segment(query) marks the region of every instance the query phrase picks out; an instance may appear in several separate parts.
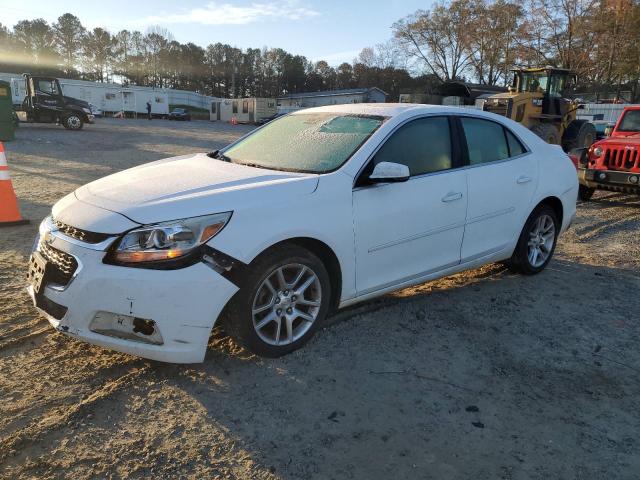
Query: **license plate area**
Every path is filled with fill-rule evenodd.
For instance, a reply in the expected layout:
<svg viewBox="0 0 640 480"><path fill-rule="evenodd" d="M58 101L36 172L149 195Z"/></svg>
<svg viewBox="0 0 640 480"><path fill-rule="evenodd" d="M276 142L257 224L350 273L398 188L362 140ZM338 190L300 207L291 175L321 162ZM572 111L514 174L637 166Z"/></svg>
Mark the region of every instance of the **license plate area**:
<svg viewBox="0 0 640 480"><path fill-rule="evenodd" d="M28 282L33 288L35 294L39 294L46 283L46 276L48 264L46 259L37 251L34 251L30 257L28 275Z"/></svg>

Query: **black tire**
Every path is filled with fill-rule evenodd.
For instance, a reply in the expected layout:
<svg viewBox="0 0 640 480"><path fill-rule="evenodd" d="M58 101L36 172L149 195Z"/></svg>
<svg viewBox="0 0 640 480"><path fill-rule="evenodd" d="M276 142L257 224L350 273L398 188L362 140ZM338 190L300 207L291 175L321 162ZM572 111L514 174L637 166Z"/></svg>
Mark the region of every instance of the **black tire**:
<svg viewBox="0 0 640 480"><path fill-rule="evenodd" d="M290 353L302 347L322 324L330 308L332 294L329 276L325 266L317 256L305 249L296 245L287 245L267 251L251 263L248 268L248 272L240 282L240 289L231 301L225 312L224 319L225 329L233 338L250 351L257 355L274 358ZM253 308L265 280L273 276L278 269L287 265L302 265L315 274L320 286L320 293L321 298L315 319L304 333L300 337L289 343L282 345L270 344L259 335L254 324ZM283 333L288 332L285 322L279 320L266 324L277 331L277 325L281 324ZM303 325L304 321L298 317L299 322L294 324L292 331ZM279 293L283 293L278 286L278 294L274 294L272 298L277 298ZM265 335L264 329L268 327L263 327L262 334ZM273 309L278 307L273 303ZM270 307L265 316L269 314ZM285 280L290 281L291 277ZM291 289L293 294L295 289Z"/></svg>
<svg viewBox="0 0 640 480"><path fill-rule="evenodd" d="M596 188L591 188L583 185L579 185L579 187L578 198L582 201L586 202L590 200L595 192Z"/></svg>
<svg viewBox="0 0 640 480"><path fill-rule="evenodd" d="M531 275L536 274L544 270L552 258L555 251L560 226L555 211L548 205L542 204L537 206L528 218L521 232L518 242L510 260L506 264L514 271L527 275ZM530 233L534 230L539 219L545 216L549 216L553 223L553 243L546 258L543 263L534 265L530 260L529 253L529 241L531 237Z"/></svg>
<svg viewBox="0 0 640 480"><path fill-rule="evenodd" d="M65 129L72 130L82 130L84 122L82 116L76 113L71 113L66 116L62 122Z"/></svg>
<svg viewBox="0 0 640 480"><path fill-rule="evenodd" d="M546 123L540 123L531 127L530 130L545 141L550 144L560 144L560 136L558 130L554 125Z"/></svg>
<svg viewBox="0 0 640 480"><path fill-rule="evenodd" d="M562 140L563 149L568 152L575 148L588 148L597 140L597 133L593 124L585 120L573 120L568 126L564 133Z"/></svg>

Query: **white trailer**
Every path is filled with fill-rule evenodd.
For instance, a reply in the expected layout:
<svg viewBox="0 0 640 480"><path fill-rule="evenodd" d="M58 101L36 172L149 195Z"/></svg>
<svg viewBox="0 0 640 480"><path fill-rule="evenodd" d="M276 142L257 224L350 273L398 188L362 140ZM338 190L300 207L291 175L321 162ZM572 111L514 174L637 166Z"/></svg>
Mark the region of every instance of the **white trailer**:
<svg viewBox="0 0 640 480"><path fill-rule="evenodd" d="M240 123L254 123L276 114L277 110L276 102L275 98L243 98L239 99L216 99L211 103L210 116L210 121L219 121L230 122L234 118Z"/></svg>
<svg viewBox="0 0 640 480"><path fill-rule="evenodd" d="M167 90L136 86L128 87L112 83L101 83L68 79L59 79L63 95L74 98L84 100L105 112L113 113L122 112L133 114L147 114L146 103L150 101L152 108L152 114L158 116L169 115L169 94ZM10 82L12 94L12 101L14 105L21 105L26 95L26 86L24 76L16 74L0 74L0 79Z"/></svg>
<svg viewBox="0 0 640 480"><path fill-rule="evenodd" d="M60 82L64 95L84 100L95 106L104 112L121 112L137 114L147 114L146 103L151 103L151 114L158 116L169 115L169 102L167 90L155 89L135 86L127 87L118 84L108 83L100 83L77 80L61 79Z"/></svg>

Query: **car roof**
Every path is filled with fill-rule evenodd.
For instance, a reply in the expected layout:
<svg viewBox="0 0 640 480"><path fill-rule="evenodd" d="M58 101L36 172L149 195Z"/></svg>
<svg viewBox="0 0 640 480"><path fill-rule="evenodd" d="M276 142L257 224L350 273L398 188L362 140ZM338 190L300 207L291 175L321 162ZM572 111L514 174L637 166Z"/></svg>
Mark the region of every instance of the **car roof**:
<svg viewBox="0 0 640 480"><path fill-rule="evenodd" d="M291 113L294 114L323 113L339 113L359 115L371 115L389 117L394 117L409 112L413 115L442 113L445 114L465 113L489 117L495 117L495 115L478 109L453 106L401 103L360 103L358 104L349 104L333 105L303 109Z"/></svg>

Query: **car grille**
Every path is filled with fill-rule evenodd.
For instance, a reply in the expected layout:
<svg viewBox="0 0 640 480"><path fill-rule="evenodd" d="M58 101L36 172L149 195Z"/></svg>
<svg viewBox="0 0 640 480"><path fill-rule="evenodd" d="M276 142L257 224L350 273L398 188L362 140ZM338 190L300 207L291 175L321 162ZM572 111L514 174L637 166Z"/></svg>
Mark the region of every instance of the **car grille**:
<svg viewBox="0 0 640 480"><path fill-rule="evenodd" d="M53 283L63 286L66 286L71 280L78 267L77 260L71 255L65 252L59 250L49 245L43 241L40 241L38 249L40 253L47 261L47 279Z"/></svg>
<svg viewBox="0 0 640 480"><path fill-rule="evenodd" d="M99 243L105 240L111 236L107 234L97 233L79 229L54 219L53 222L55 228L67 236L83 242L94 244Z"/></svg>
<svg viewBox="0 0 640 480"><path fill-rule="evenodd" d="M630 149L623 147L615 147L607 146L604 155L604 165L611 170L615 170L640 171L640 156L635 148L634 149Z"/></svg>

